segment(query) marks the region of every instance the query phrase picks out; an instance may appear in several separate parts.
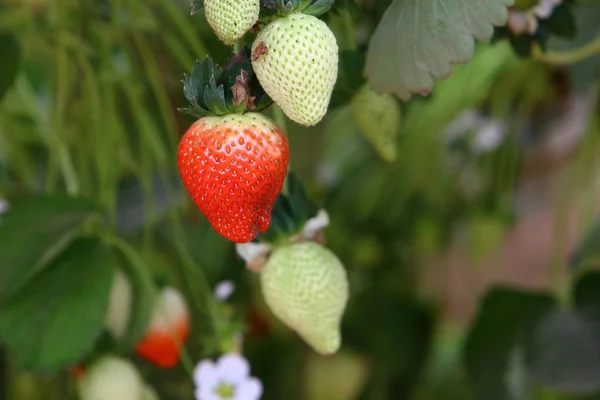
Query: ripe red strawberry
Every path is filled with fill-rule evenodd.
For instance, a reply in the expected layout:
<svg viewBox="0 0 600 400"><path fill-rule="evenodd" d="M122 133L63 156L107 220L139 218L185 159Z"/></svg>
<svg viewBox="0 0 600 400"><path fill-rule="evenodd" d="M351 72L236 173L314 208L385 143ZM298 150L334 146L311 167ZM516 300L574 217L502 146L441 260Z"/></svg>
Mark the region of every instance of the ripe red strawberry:
<svg viewBox="0 0 600 400"><path fill-rule="evenodd" d="M271 210L282 188L287 171L289 156L288 141L283 131L267 118L257 113L246 113L202 118L195 122L181 139L178 151L178 164L181 177L186 188L197 206L219 234L236 243L245 243L253 240L258 232L265 232L269 226Z"/></svg>
<svg viewBox="0 0 600 400"><path fill-rule="evenodd" d="M160 294L156 302L152 319L149 324L146 334L138 344L136 348L136 353L161 368L170 368L176 365L179 360L179 346L186 341L189 335L190 327L190 317L186 303L182 295L175 288L167 287Z"/></svg>

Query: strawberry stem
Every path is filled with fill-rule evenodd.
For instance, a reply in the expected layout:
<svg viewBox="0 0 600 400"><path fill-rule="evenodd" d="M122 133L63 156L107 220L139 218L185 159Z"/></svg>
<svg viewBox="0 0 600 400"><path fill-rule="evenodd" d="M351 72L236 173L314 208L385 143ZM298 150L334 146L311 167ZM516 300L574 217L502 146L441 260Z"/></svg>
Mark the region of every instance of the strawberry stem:
<svg viewBox="0 0 600 400"><path fill-rule="evenodd" d="M234 54L238 54L242 48L243 44L241 40L240 40L236 42L235 42L233 46L233 52Z"/></svg>
<svg viewBox="0 0 600 400"><path fill-rule="evenodd" d="M273 115L276 123L282 130L288 136L287 123L286 118L281 108L275 103L273 103ZM291 159L288 163L288 171L285 178L282 190L282 193L287 195L289 192L288 182L289 172L291 169Z"/></svg>
<svg viewBox="0 0 600 400"><path fill-rule="evenodd" d="M346 9L342 10L344 28L345 32L348 42L349 48L354 51L358 49L355 33L354 25L353 21L352 16L349 10Z"/></svg>

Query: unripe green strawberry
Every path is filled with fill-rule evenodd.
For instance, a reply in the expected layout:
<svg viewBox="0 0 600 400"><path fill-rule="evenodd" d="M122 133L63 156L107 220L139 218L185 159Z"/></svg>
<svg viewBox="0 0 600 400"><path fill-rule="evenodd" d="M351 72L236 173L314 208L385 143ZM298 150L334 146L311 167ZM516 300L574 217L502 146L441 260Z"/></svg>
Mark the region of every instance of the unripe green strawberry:
<svg viewBox="0 0 600 400"><path fill-rule="evenodd" d="M159 398L156 392L153 388L146 384L144 384L142 390L142 392L140 400L159 400Z"/></svg>
<svg viewBox="0 0 600 400"><path fill-rule="evenodd" d="M348 299L349 291L346 271L338 258L329 250L314 242L302 242L275 249L261 274L261 285L265 301L273 313L283 322L298 333L317 352L324 355L335 353L341 345L340 322Z"/></svg>
<svg viewBox="0 0 600 400"><path fill-rule="evenodd" d="M137 400L141 398L143 387L143 382L136 368L130 361L112 356L106 356L94 363L85 373L82 379L78 382L79 386L79 393L81 400Z"/></svg>
<svg viewBox="0 0 600 400"><path fill-rule="evenodd" d="M244 35L258 20L260 8L260 0L204 0L205 15L208 23L221 41L228 45L232 45L244 36Z"/></svg>
<svg viewBox="0 0 600 400"><path fill-rule="evenodd" d="M105 318L105 325L107 329L115 338L119 339L123 337L127 330L130 320L132 304L132 289L131 284L125 274L118 269L113 278L113 283L109 300L109 306Z"/></svg>
<svg viewBox="0 0 600 400"><path fill-rule="evenodd" d="M348 400L357 399L362 390L369 375L369 366L368 361L365 357L343 350L332 356L309 355L306 359L303 376L306 399L315 400Z"/></svg>
<svg viewBox="0 0 600 400"><path fill-rule="evenodd" d="M326 114L334 85L337 79L338 67L338 48L335 36L324 22L313 16L300 13L294 13L269 23L258 35L252 46L252 65L258 79L266 93L277 103L288 117L299 124L310 126L317 124Z"/></svg>
<svg viewBox="0 0 600 400"><path fill-rule="evenodd" d="M384 94L380 95L376 93L366 84L355 94L352 100L351 106L354 123L363 135L382 159L388 162L393 162L396 158L396 138L400 123L401 111L397 101L391 94Z"/></svg>

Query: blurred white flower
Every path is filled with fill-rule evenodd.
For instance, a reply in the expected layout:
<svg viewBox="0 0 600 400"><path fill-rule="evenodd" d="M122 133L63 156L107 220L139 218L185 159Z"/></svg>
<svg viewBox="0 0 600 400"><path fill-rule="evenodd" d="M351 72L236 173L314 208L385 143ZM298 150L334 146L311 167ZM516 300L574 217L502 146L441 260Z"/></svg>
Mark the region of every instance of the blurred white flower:
<svg viewBox="0 0 600 400"><path fill-rule="evenodd" d="M3 214L8 211L9 207L9 205L8 201L2 198L0 198L0 215Z"/></svg>
<svg viewBox="0 0 600 400"><path fill-rule="evenodd" d="M261 243L250 242L242 244L236 244L236 251L241 258L247 263L251 263L251 262L259 257L266 255L270 251L270 247L268 244L260 242Z"/></svg>
<svg viewBox="0 0 600 400"><path fill-rule="evenodd" d="M334 187L339 182L341 178L340 169L338 165L331 162L323 161L317 165L315 174L315 178L318 183L328 188Z"/></svg>
<svg viewBox="0 0 600 400"><path fill-rule="evenodd" d="M533 34L537 31L538 25L537 20L531 11L510 10L507 24L508 29L516 35L520 35L526 33Z"/></svg>
<svg viewBox="0 0 600 400"><path fill-rule="evenodd" d="M562 0L540 0L537 6L533 8L533 13L538 17L542 19L546 19L550 17L555 8L562 3Z"/></svg>
<svg viewBox="0 0 600 400"><path fill-rule="evenodd" d="M550 17L553 11L558 5L562 3L562 0L539 0L538 4L534 7L528 10L510 10L508 19L507 26L514 34L519 35L524 33L535 34L538 28L538 19L546 19Z"/></svg>
<svg viewBox="0 0 600 400"><path fill-rule="evenodd" d="M504 121L490 118L472 109L463 112L456 117L446 128L444 132L444 138L449 144L457 140L472 132L473 134L470 144L476 154L485 153L496 149L502 142L506 134L507 128Z"/></svg>
<svg viewBox="0 0 600 400"><path fill-rule="evenodd" d="M452 142L459 139L464 136L467 132L473 129L477 124L479 120L479 116L478 112L474 109L469 109L460 113L451 123L446 126L444 133L444 137L447 142Z"/></svg>
<svg viewBox="0 0 600 400"><path fill-rule="evenodd" d="M225 301L232 295L235 290L235 285L232 281L229 280L220 282L215 286L214 293L215 298L221 301Z"/></svg>
<svg viewBox="0 0 600 400"><path fill-rule="evenodd" d="M259 400L262 395L263 389L261 381L256 378L250 376L250 367L248 362L242 355L234 353L222 355L215 363L211 360L203 360L196 367L194 373L194 379L196 387L195 394L196 400Z"/></svg>
<svg viewBox="0 0 600 400"><path fill-rule="evenodd" d="M501 121L486 118L481 121L475 132L475 135L472 142L472 146L475 152L479 154L488 152L496 149L502 142L505 136L506 130L505 124Z"/></svg>
<svg viewBox="0 0 600 400"><path fill-rule="evenodd" d="M308 219L303 228L303 236L307 239L313 239L317 233L327 227L330 223L330 219L328 214L326 210L320 209L315 217Z"/></svg>

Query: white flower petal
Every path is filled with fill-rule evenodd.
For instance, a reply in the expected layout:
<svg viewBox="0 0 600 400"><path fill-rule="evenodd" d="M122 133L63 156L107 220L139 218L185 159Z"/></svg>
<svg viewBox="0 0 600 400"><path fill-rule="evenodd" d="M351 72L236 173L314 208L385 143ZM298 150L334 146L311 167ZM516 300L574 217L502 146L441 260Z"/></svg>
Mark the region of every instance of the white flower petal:
<svg viewBox="0 0 600 400"><path fill-rule="evenodd" d="M307 221L303 229L303 234L305 238L310 239L314 238L317 233L326 227L330 225L330 219L328 214L326 210L320 209L315 217L312 218Z"/></svg>
<svg viewBox="0 0 600 400"><path fill-rule="evenodd" d="M236 392L235 400L259 400L261 396L263 391L263 387L261 381L256 378L250 378L238 386Z"/></svg>
<svg viewBox="0 0 600 400"><path fill-rule="evenodd" d="M219 300L224 301L228 299L232 294L235 290L235 285L232 281L226 280L228 281L223 281L217 284L214 290L214 296Z"/></svg>
<svg viewBox="0 0 600 400"><path fill-rule="evenodd" d="M552 15L554 8L562 1L558 0L541 0L537 6L535 7L533 11L535 15L542 19L547 19Z"/></svg>
<svg viewBox="0 0 600 400"><path fill-rule="evenodd" d="M460 114L451 122L446 126L444 133L444 137L446 142L452 142L462 137L469 131L475 127L478 121L478 114L476 110L472 109L468 109ZM512 11L510 15L512 16Z"/></svg>
<svg viewBox="0 0 600 400"><path fill-rule="evenodd" d="M505 135L506 128L502 122L491 120L487 120L476 130L473 142L474 150L479 153L484 153L496 149L501 143Z"/></svg>
<svg viewBox="0 0 600 400"><path fill-rule="evenodd" d="M196 390L195 393L195 399L198 400L222 400L221 396L220 396L214 392L214 388L210 387L212 388L207 388L205 389L201 388Z"/></svg>
<svg viewBox="0 0 600 400"><path fill-rule="evenodd" d="M220 378L221 377L219 373L220 372L214 363L210 360L204 360L197 364L194 370L194 380L197 387L201 390L207 387L212 389Z"/></svg>
<svg viewBox="0 0 600 400"><path fill-rule="evenodd" d="M9 210L9 205L8 201L2 198L0 198L0 215L4 213Z"/></svg>
<svg viewBox="0 0 600 400"><path fill-rule="evenodd" d="M526 32L529 26L527 16L524 12L513 10L509 13L507 25L510 31L511 31L516 35L520 35Z"/></svg>
<svg viewBox="0 0 600 400"><path fill-rule="evenodd" d="M219 372L219 376L225 381L236 386L246 380L249 375L250 369L248 361L241 355L236 353L229 353L221 356L217 363L217 367Z"/></svg>
<svg viewBox="0 0 600 400"><path fill-rule="evenodd" d="M247 263L249 263L261 256L265 255L269 252L270 248L269 244L263 243L256 243L251 242L247 243L241 244L236 244L236 250L239 256Z"/></svg>

